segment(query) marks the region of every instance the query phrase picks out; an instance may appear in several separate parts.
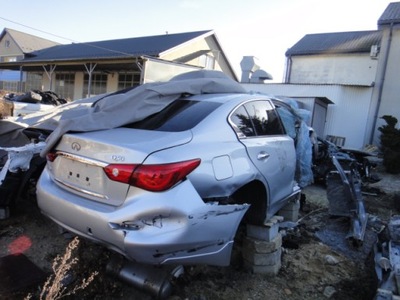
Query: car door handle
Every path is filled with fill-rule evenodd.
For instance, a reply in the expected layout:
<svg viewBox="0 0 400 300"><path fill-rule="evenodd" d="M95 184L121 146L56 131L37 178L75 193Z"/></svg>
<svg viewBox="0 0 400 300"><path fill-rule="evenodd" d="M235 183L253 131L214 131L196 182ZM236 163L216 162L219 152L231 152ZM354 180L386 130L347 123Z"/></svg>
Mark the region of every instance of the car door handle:
<svg viewBox="0 0 400 300"><path fill-rule="evenodd" d="M264 152L260 152L257 156L258 161L259 160L262 160L267 159L270 155L268 153Z"/></svg>

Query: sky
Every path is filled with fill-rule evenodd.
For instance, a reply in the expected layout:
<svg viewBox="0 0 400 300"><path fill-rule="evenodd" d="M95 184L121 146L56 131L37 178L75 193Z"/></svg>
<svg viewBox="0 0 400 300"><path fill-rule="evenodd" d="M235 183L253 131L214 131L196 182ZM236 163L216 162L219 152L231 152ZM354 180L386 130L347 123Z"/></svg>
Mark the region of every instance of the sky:
<svg viewBox="0 0 400 300"><path fill-rule="evenodd" d="M157 35L205 30L213 29L229 61L240 80L241 75L240 64L243 56L254 56L258 65L273 76L272 82L282 82L285 66L285 52L307 34L320 33L377 30L377 21L391 1L379 0L247 0L117 0L71 0L67 1L51 0L0 0L0 32L6 27L65 44L73 42L87 42Z"/></svg>

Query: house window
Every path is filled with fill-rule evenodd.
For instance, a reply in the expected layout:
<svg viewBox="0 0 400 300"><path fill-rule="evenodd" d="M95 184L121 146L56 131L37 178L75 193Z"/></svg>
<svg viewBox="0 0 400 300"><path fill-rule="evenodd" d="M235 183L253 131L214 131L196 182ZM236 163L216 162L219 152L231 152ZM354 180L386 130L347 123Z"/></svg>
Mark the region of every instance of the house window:
<svg viewBox="0 0 400 300"><path fill-rule="evenodd" d="M27 91L32 90L42 90L42 76L41 74L31 73L26 73L26 89Z"/></svg>
<svg viewBox="0 0 400 300"><path fill-rule="evenodd" d="M10 48L10 40L5 40L5 44L4 42L5 48Z"/></svg>
<svg viewBox="0 0 400 300"><path fill-rule="evenodd" d="M92 74L91 86L91 90L90 93L88 89L89 81L89 75L85 73L84 78L83 97L91 96L106 93L107 89L107 74Z"/></svg>
<svg viewBox="0 0 400 300"><path fill-rule="evenodd" d="M205 68L205 69L209 69L213 70L215 66L215 58L213 56L206 54L205 54L199 57L199 65Z"/></svg>
<svg viewBox="0 0 400 300"><path fill-rule="evenodd" d="M73 73L57 73L55 79L56 79L55 84L55 92L60 98L69 99L73 99L74 94L75 74Z"/></svg>
<svg viewBox="0 0 400 300"><path fill-rule="evenodd" d="M137 73L120 73L118 76L118 90L120 90L131 87L136 86L140 84L140 74L139 72Z"/></svg>

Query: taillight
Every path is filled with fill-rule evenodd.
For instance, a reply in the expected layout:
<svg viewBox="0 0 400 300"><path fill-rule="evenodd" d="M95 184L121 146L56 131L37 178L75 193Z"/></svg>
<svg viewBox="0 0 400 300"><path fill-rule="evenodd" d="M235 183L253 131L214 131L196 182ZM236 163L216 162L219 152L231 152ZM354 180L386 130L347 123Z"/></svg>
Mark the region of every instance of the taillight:
<svg viewBox="0 0 400 300"><path fill-rule="evenodd" d="M195 159L193 160L185 161L167 164L141 165L129 164L112 164L105 167L104 170L109 179L120 182L127 183L131 185L151 191L163 191L168 189L183 179L195 169L200 163L201 159Z"/></svg>
<svg viewBox="0 0 400 300"><path fill-rule="evenodd" d="M110 164L105 167L104 170L108 178L114 181L116 181L124 183L129 183L131 177L133 172L138 165L136 164Z"/></svg>

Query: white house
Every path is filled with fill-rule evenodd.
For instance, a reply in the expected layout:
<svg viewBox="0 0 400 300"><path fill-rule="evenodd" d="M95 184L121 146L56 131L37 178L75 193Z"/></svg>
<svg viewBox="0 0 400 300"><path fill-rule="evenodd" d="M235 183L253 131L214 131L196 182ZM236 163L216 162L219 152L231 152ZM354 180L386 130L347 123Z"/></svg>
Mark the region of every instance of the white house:
<svg viewBox="0 0 400 300"><path fill-rule="evenodd" d="M330 135L341 137L345 139L344 147L360 149L369 144L379 145L379 134L378 127L385 124L381 117L385 115L391 115L400 120L400 91L399 78L400 72L398 67L400 60L400 2L393 2L388 5L378 21L378 30L372 31L343 32L333 33L307 34L286 52L287 60L285 74L285 82L281 84L271 83L243 83L246 89L253 91L289 97L308 103L309 107L320 109L320 106L310 104L319 98L331 100L326 102L327 108L325 120L325 126L321 126L321 114L312 114L319 117L317 125L319 135L323 137Z"/></svg>
<svg viewBox="0 0 400 300"><path fill-rule="evenodd" d="M58 43L22 32L8 28L4 28L0 35L0 63L17 62L29 56L32 52L57 45ZM31 74L32 76L27 77L25 73L18 70L14 71L5 69L4 70L0 69L0 88L2 89L14 91L25 89L25 83L28 89L35 80L35 74Z"/></svg>
<svg viewBox="0 0 400 300"><path fill-rule="evenodd" d="M14 70L37 76L36 86L29 85L29 89L52 90L61 97L73 100L104 93L111 92L138 85L146 82L167 80L175 75L197 69L209 69L222 71L231 78L237 80L235 73L219 43L215 33L211 30L188 32L110 40L51 46L39 51L34 51L19 60L0 60L0 70ZM6 54L0 46L0 58ZM6 41L0 37L0 45Z"/></svg>

